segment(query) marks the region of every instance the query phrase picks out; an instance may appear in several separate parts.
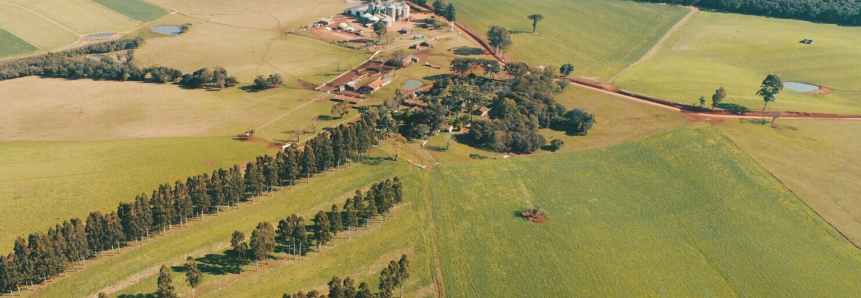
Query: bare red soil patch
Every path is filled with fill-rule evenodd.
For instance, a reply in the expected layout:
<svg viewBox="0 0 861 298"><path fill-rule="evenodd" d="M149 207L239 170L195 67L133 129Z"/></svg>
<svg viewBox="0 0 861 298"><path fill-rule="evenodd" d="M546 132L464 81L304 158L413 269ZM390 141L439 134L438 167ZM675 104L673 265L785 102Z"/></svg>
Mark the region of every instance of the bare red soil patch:
<svg viewBox="0 0 861 298"><path fill-rule="evenodd" d="M302 87L303 88L310 90L315 90L318 86L312 83L299 79L297 79L297 81Z"/></svg>
<svg viewBox="0 0 861 298"><path fill-rule="evenodd" d="M777 130L780 130L780 125L774 124L768 126L772 128L773 128Z"/></svg>
<svg viewBox="0 0 861 298"><path fill-rule="evenodd" d="M548 220L544 214L533 215L532 212L526 211L522 213L522 217L528 221L533 223L540 224L544 223Z"/></svg>
<svg viewBox="0 0 861 298"><path fill-rule="evenodd" d="M274 142L270 142L267 147L268 148L281 148L284 144L285 143Z"/></svg>
<svg viewBox="0 0 861 298"><path fill-rule="evenodd" d="M240 141L253 142L258 142L262 141L262 139L258 137L253 136L249 136L241 135L242 136L238 136L238 138Z"/></svg>

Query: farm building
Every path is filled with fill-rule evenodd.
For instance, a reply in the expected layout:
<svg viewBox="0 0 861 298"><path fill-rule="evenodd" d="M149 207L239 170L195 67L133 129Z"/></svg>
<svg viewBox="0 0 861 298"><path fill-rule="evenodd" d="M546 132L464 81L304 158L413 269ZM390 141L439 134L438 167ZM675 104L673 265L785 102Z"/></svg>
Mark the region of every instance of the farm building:
<svg viewBox="0 0 861 298"><path fill-rule="evenodd" d="M347 9L343 12L345 13L367 23L384 22L387 26L391 26L394 22L408 20L410 17L410 6L401 0L387 0L384 5L381 0L374 0L370 3Z"/></svg>
<svg viewBox="0 0 861 298"><path fill-rule="evenodd" d="M481 107L477 109L471 114L476 115L482 117L482 118L487 116L487 115L490 110L490 108L485 107Z"/></svg>
<svg viewBox="0 0 861 298"><path fill-rule="evenodd" d="M424 41L419 44L421 47L433 47L433 42L428 40Z"/></svg>
<svg viewBox="0 0 861 298"><path fill-rule="evenodd" d="M362 77L360 77L344 84L344 88L345 86L346 90L353 91L358 91L358 87L357 86L360 81L361 81Z"/></svg>
<svg viewBox="0 0 861 298"><path fill-rule="evenodd" d="M378 78L364 86L360 87L358 91L365 94L370 94L391 83L391 78L386 77L384 78Z"/></svg>

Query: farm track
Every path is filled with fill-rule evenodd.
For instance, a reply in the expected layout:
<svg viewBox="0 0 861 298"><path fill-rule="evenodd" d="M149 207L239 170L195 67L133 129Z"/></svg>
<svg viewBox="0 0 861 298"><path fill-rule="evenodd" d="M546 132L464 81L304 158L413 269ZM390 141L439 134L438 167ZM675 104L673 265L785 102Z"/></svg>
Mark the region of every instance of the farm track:
<svg viewBox="0 0 861 298"><path fill-rule="evenodd" d="M434 261L434 266L436 270L436 276L434 276L436 283L436 297L446 297L441 265L437 242L437 236L435 222L433 214L433 208L429 195L426 191L424 195L426 202L428 205L429 227L431 234L432 245ZM429 189L428 181L428 177L424 177L424 181L425 190Z"/></svg>
<svg viewBox="0 0 861 298"><path fill-rule="evenodd" d="M650 50L639 59L621 71L608 81L611 84L616 79L625 73L629 70L635 67L644 61L652 57L669 37L679 28L685 24L699 9L695 7L689 7L691 11L670 28L656 43Z"/></svg>

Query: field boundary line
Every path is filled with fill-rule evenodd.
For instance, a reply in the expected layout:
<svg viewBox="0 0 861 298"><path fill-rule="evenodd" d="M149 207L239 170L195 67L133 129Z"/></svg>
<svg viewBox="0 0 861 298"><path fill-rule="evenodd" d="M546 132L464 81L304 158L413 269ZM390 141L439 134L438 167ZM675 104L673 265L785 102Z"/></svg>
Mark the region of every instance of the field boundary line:
<svg viewBox="0 0 861 298"><path fill-rule="evenodd" d="M320 99L326 96L326 93L315 98L308 100L308 102L304 103L293 109L283 114L256 128L255 127L255 131L257 131L287 116L311 103L315 102Z"/></svg>
<svg viewBox="0 0 861 298"><path fill-rule="evenodd" d="M433 211L432 202L430 199L428 191L429 187L428 182L429 177L423 175L424 189L425 190L423 194L425 201L428 205L427 207L429 219L429 228L431 233L431 237L434 260L434 266L436 270L436 275L434 277L437 293L436 297L446 297L439 253L436 236L436 231L435 220L433 216Z"/></svg>
<svg viewBox="0 0 861 298"><path fill-rule="evenodd" d="M831 227L835 231L851 244L858 249L861 249L861 247L851 239L821 214L809 205L806 201L802 199L788 186L771 171L764 166L758 161L739 146L734 140L724 133L720 132L721 135L726 139L738 150L753 161L759 167L773 178L784 188L792 194L795 199L802 203L805 207Z"/></svg>
<svg viewBox="0 0 861 298"><path fill-rule="evenodd" d="M41 14L26 7L22 6L12 3L4 2L0 2L0 4L5 4L17 7L25 10L37 15L42 18L43 18L60 27L70 32L71 32L80 37L83 35L79 33L78 33L59 23Z"/></svg>
<svg viewBox="0 0 861 298"><path fill-rule="evenodd" d="M614 80L638 65L642 62L652 57L663 45L666 40L679 28L687 23L687 22L699 9L695 7L688 7L691 11L687 14L675 24L657 41L655 45L648 50L645 54L636 61L621 71L608 81L608 83L612 84Z"/></svg>

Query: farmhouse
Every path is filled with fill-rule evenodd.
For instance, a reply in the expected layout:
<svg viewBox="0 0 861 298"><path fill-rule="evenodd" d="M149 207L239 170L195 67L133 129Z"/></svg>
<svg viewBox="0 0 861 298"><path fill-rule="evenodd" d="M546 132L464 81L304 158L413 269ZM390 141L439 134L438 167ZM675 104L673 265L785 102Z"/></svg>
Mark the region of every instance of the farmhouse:
<svg viewBox="0 0 861 298"><path fill-rule="evenodd" d="M394 22L408 20L410 17L410 6L401 0L387 0L384 5L380 0L373 0L371 3L362 5L347 9L343 12L346 14L355 17L361 21L370 24L378 22L382 22L389 26L391 26Z"/></svg>
<svg viewBox="0 0 861 298"><path fill-rule="evenodd" d="M486 117L490 109L490 108L485 107L481 107L473 111L473 115L476 115L482 117Z"/></svg>

